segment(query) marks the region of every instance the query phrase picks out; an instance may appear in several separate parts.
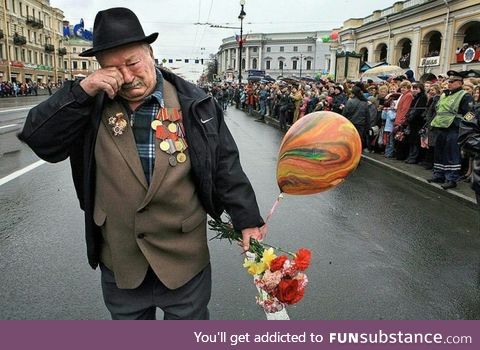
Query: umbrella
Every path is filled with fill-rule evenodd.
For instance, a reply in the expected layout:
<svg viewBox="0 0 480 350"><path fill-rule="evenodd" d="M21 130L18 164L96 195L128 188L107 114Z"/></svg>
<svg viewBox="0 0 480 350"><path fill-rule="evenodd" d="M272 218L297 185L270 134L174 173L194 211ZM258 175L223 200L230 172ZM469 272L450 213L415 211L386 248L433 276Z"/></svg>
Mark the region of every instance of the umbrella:
<svg viewBox="0 0 480 350"><path fill-rule="evenodd" d="M370 78L382 76L382 77L387 76L394 76L401 75L404 73L405 69L395 65L382 65L384 66L379 66L369 69L362 74L362 78Z"/></svg>

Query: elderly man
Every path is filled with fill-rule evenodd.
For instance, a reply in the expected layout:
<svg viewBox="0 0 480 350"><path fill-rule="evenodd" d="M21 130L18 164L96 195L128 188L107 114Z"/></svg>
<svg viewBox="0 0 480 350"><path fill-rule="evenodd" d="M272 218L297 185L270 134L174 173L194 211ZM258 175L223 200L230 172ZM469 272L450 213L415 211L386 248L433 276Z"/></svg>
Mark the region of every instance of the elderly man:
<svg viewBox="0 0 480 350"><path fill-rule="evenodd" d="M446 190L456 187L460 176L461 164L461 154L459 145L457 144L460 122L471 109L473 100L472 96L462 89L464 74L454 71L447 72L448 78L448 89L440 98L436 106L436 115L432 121L431 124L437 134L434 151L434 158L433 177L427 180L428 182L441 183L441 187Z"/></svg>
<svg viewBox="0 0 480 350"><path fill-rule="evenodd" d="M101 267L104 299L113 319L154 319L157 306L164 311L165 319L209 319L208 306L211 289L211 274L206 234L206 213L217 219L225 209L231 215L233 226L243 234L243 249L248 249L250 238L262 239L264 225L252 187L240 165L237 147L223 119L222 109L200 89L171 73L155 68L151 45L159 33L146 36L136 15L127 8L111 8L98 13L95 19L93 47L79 55L96 57L102 68L80 81L70 81L54 95L30 111L20 138L42 158L53 163L70 158L75 187L85 219L88 260L92 268Z"/></svg>

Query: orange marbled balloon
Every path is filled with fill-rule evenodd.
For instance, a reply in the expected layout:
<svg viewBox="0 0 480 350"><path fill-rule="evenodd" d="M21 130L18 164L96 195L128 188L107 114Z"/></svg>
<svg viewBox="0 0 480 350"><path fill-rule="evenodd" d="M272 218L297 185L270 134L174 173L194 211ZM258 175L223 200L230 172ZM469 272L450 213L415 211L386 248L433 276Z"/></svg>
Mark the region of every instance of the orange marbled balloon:
<svg viewBox="0 0 480 350"><path fill-rule="evenodd" d="M290 194L303 195L321 192L337 186L356 168L360 160L362 147L360 137L354 125L344 117L334 112L314 112L303 117L292 126L285 135L280 148L277 166L277 183L282 192Z"/></svg>

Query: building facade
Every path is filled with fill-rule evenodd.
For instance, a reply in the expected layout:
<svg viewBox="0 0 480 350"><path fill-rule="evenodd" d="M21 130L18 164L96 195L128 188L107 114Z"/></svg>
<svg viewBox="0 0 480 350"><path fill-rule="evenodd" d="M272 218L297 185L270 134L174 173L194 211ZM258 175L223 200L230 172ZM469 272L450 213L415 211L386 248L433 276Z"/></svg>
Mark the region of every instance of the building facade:
<svg viewBox="0 0 480 350"><path fill-rule="evenodd" d="M64 15L61 9L50 7L50 0L6 0L1 2L0 9L0 81L35 82L40 83L59 82L77 75L87 75L96 68L96 60L89 58L80 60L77 53L90 47L92 43L85 41L66 40L63 36ZM84 60L88 62L85 66Z"/></svg>
<svg viewBox="0 0 480 350"><path fill-rule="evenodd" d="M330 32L316 31L314 32L253 34L244 35L241 66L243 79L247 80L248 70L262 70L273 78L295 76L299 77L310 76L314 77L318 73L325 73L329 71L330 57L330 51L329 44L322 41L322 36L328 35ZM231 81L238 79L239 63L239 44L234 36L223 39L217 55L218 65L218 76L224 80Z"/></svg>
<svg viewBox="0 0 480 350"><path fill-rule="evenodd" d="M439 74L444 73L451 69L457 70L480 69L480 0L409 0L394 3L391 7L376 11L366 18L352 19L345 21L342 27L337 29L338 33L338 40L331 42L331 59L334 63L339 52L353 52L361 55L363 62L384 62L404 68L413 70L417 79L427 73ZM332 70L337 65L331 64Z"/></svg>

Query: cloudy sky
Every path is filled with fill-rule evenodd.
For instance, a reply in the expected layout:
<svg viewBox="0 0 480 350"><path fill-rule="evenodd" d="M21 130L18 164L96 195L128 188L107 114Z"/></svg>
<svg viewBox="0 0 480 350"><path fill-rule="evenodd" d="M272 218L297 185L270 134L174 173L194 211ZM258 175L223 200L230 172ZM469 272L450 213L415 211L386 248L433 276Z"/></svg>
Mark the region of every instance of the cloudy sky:
<svg viewBox="0 0 480 350"><path fill-rule="evenodd" d="M194 23L211 23L217 25L237 27L241 24L238 18L240 11L240 0L131 0L127 1L117 0L50 0L51 6L59 8L64 11L65 18L75 25L83 18L87 29L92 28L96 12L112 7L129 7L138 15L147 35L153 32L160 32L159 37L153 45L156 57L161 58L196 58L207 57L211 53L216 53L222 39L239 33L239 29L226 29L212 28ZM258 0L247 0L244 9L247 15L244 20L244 33L271 33L275 32L328 30L341 26L344 20L351 18L360 18L368 16L375 10L393 6L394 0Z"/></svg>

